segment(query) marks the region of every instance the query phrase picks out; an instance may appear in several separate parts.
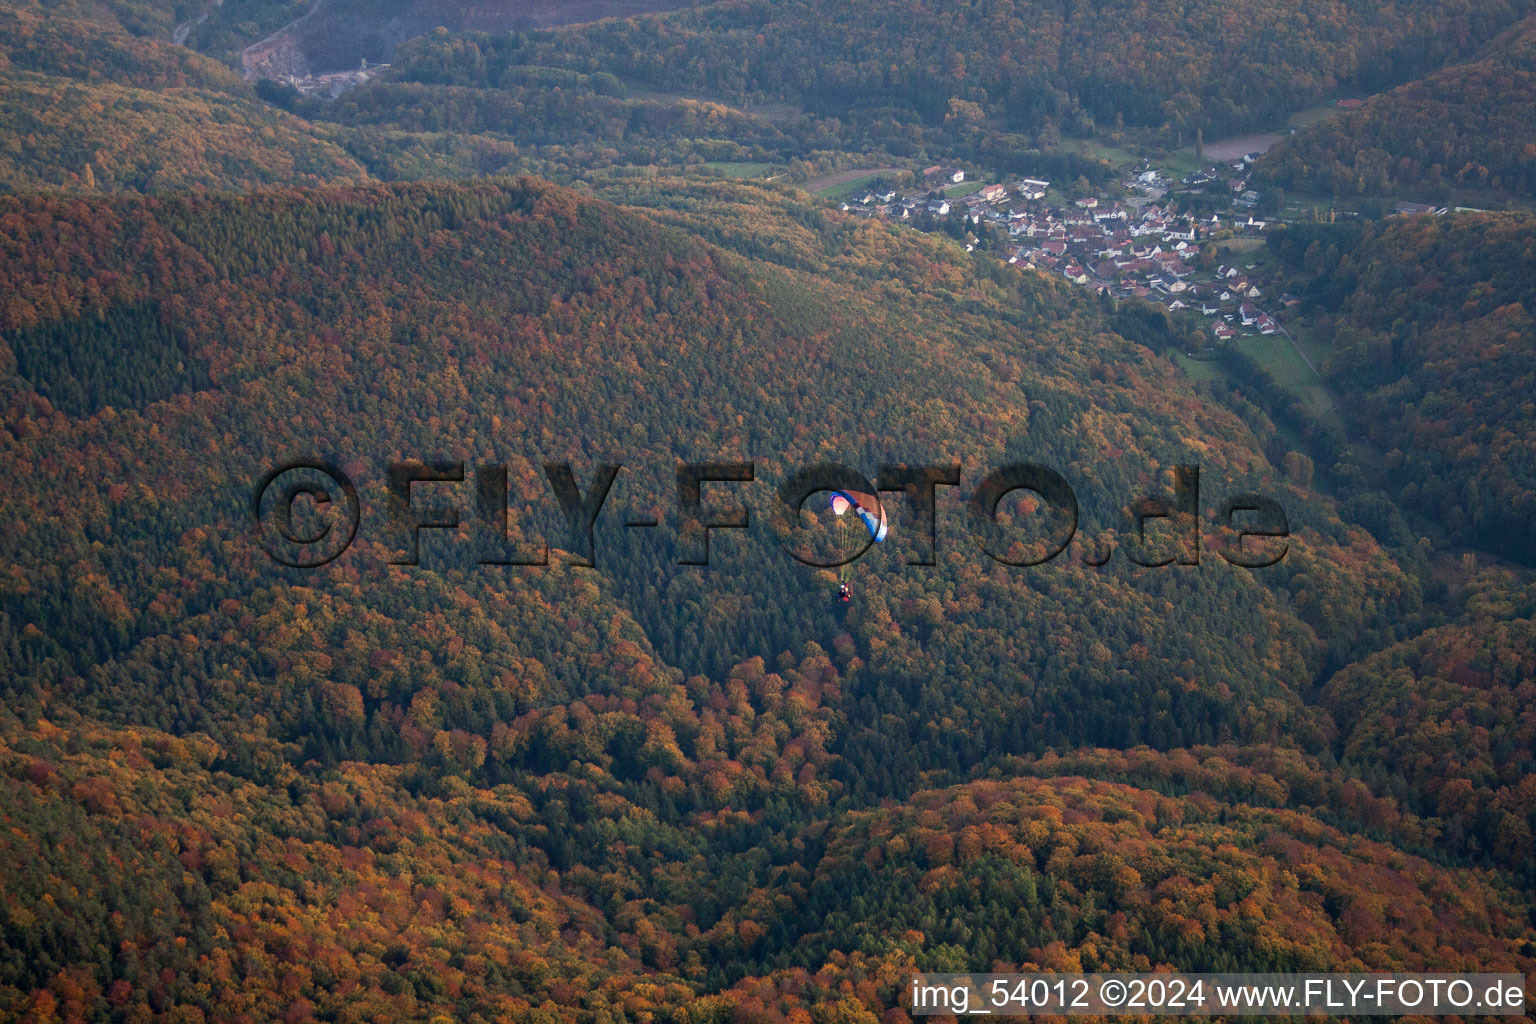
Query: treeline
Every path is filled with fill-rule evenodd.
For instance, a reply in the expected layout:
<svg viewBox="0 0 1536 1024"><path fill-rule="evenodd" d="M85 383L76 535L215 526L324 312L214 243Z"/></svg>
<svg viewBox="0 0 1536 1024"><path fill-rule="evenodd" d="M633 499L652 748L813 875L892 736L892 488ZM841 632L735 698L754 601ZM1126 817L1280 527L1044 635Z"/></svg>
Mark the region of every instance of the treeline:
<svg viewBox="0 0 1536 1024"><path fill-rule="evenodd" d="M0 8L0 122L7 128L0 140L0 191L157 192L188 188L225 189L367 180L368 172L333 141L337 133L266 105L231 69L171 42L170 6L125 0L98 5L67 3L46 5L20 0Z"/></svg>
<svg viewBox="0 0 1536 1024"><path fill-rule="evenodd" d="M1216 6L1160 11L1130 4L1087 12L1046 2L966 8L908 7L897 16L848 0L837 7L774 4L718 5L644 18L526 32L429 34L401 45L388 80L365 85L334 105L316 101L298 106L306 116L349 126L345 145L376 175L390 180L430 174L525 170L565 179L599 168L695 167L709 162L776 164L801 177L847 164L836 159L950 161L1095 185L1107 180L1108 167L1062 141L1126 128L1151 128L1167 145L1188 145L1199 132L1241 131L1317 102L1344 84L1371 90L1389 87L1467 55L1529 11L1525 0L1479 5L1433 0L1367 13L1321 0L1302 18L1286 5L1245 9L1243 18L1229 18Z"/></svg>
<svg viewBox="0 0 1536 1024"><path fill-rule="evenodd" d="M609 73L586 74L547 68L516 67L498 74L490 84L475 87L388 79L353 90L337 101L312 101L291 105L294 110L318 122L336 122L338 138L381 179L422 177L407 148L448 144L461 147L497 145L509 155L495 170L527 169L562 180L604 169L699 167L710 163L765 163L785 167L792 178L803 179L818 171L873 162L937 159L957 160L1007 173L1044 175L1059 180L1102 184L1111 174L1107 163L1061 145L1060 140L1010 132L971 132L964 138L941 138L928 129L893 118L855 130L839 117L812 112L773 116L712 101L673 96L633 95ZM464 174L458 166L446 165L437 173Z"/></svg>
<svg viewBox="0 0 1536 1024"><path fill-rule="evenodd" d="M758 2L708 6L637 21L612 21L525 34L426 37L406 48L399 59L406 77L425 82L491 87L511 68L548 65L588 73L609 72L666 92L690 91L728 102L782 99L868 132L889 123L930 127L956 139L982 124L995 130L1038 132L1048 125L1125 124L1167 128L1192 140L1196 129L1239 130L1301 108L1346 83L1374 90L1409 80L1470 52L1529 11L1521 1L1484 4L1427 0L1368 12L1329 0L1314 0L1299 12L1293 4L1248 5L1239 18L1217 5L1155 7L1127 2L1081 9L1049 2L989 4L975 8L923 3L893 12L856 0L833 4Z"/></svg>
<svg viewBox="0 0 1536 1024"><path fill-rule="evenodd" d="M1109 166L1062 140L1146 128L1168 145L1187 145L1197 134L1248 129L1325 98L1340 88L1387 89L1468 55L1529 12L1529 0L1421 0L1364 13L1336 0L1312 0L1300 15L1285 4L1251 6L1237 19L1215 4L1164 10L1129 3L1090 12L1043 1L972 8L916 7L894 16L853 0L831 9L804 4L715 5L670 14L523 33L430 34L404 45L389 77L348 93L340 103L304 100L284 85L263 84L260 97L230 69L168 41L175 19L194 19L203 10L119 0L108 11L82 4L48 7L19 0L0 15L8 23L0 95L7 121L18 129L0 149L0 183L14 189L136 191L533 173L570 181L607 169L636 173L716 164L775 165L799 180L847 165L945 161L1096 186L1108 180ZM232 61L237 46L303 13L304 4L260 1L221 6L193 30L188 43ZM1524 152L1501 141L1489 144L1489 159L1447 171L1477 185L1510 189L1527 175ZM1501 140L1522 137L1499 119L1470 134ZM1315 175L1328 162L1308 159L1283 175ZM1500 92L1518 93L1519 76L1499 84ZM1430 113L1438 133L1454 120ZM358 32L399 33L395 24Z"/></svg>
<svg viewBox="0 0 1536 1024"><path fill-rule="evenodd" d="M1474 59L1371 98L1360 110L1318 123L1282 140L1256 166L1259 180L1301 191L1330 193L1337 196L1396 195L1444 203L1465 195L1474 206L1485 196L1528 197L1536 193L1536 115L1529 98L1536 89L1536 22L1527 20L1496 40Z"/></svg>
<svg viewBox="0 0 1536 1024"><path fill-rule="evenodd" d="M1302 440L1306 456L1315 468L1320 467L1322 478L1333 484L1339 484L1338 475L1349 471L1338 465L1349 449L1347 437L1333 424L1314 415L1304 400L1280 383L1260 364L1237 346L1225 345L1218 348L1216 358L1230 373L1233 387L1243 399L1259 409L1276 424L1287 428ZM1284 465L1287 449L1278 433L1271 441L1267 454L1276 466Z"/></svg>
<svg viewBox="0 0 1536 1024"><path fill-rule="evenodd" d="M1367 224L1295 226L1272 237L1270 245L1296 275L1308 329L1334 348L1324 367L1329 384L1347 399L1341 404L1350 426L1387 453L1387 472L1403 503L1445 528L1458 541L1528 563L1535 557L1529 526L1536 511L1528 400L1536 340L1529 312L1536 297L1527 267L1536 255L1536 222L1526 215L1483 215L1399 218Z"/></svg>
<svg viewBox="0 0 1536 1024"><path fill-rule="evenodd" d="M327 769L289 767L280 746L256 744L271 766L263 784L230 772L228 750L204 736L107 727L66 719L0 727L0 785L8 827L0 846L9 879L0 930L0 1008L20 1021L221 1018L310 1022L361 1012L423 1022L442 1014L523 1014L560 1022L611 1022L644 1015L668 1023L747 1016L766 1022L907 1020L904 982L913 970L967 970L978 961L1010 970L1286 969L1528 971L1535 951L1520 891L1491 874L1444 867L1285 808L1285 783L1306 776L1241 750L1094 752L1037 762L1046 778L983 779L873 809L830 812L788 846L724 816L673 831L581 769L489 788L358 761ZM1131 763L1141 775L1198 779L1199 791L1174 796L1157 786L1098 781ZM668 881L653 895L635 891L625 858L644 847ZM551 834L576 829L583 861L559 869L542 849ZM700 847L740 851L711 867L689 857ZM1221 795L1250 779L1260 787L1258 803ZM1346 802L1370 807L1357 782ZM1372 910L1390 897L1391 918Z"/></svg>
<svg viewBox="0 0 1536 1024"><path fill-rule="evenodd" d="M110 82L133 88L151 90L174 88L222 88L238 84L237 75L217 62L154 37L162 34L168 38L171 28L153 4L136 5L153 12L153 21L143 25L139 33L128 30L111 14L103 15L100 8L69 3L43 5L25 0L8 3L0 12L0 49L7 61L0 69L5 75L24 72L94 84ZM120 3L115 13L119 18L125 13L121 8L136 6Z"/></svg>
<svg viewBox="0 0 1536 1024"><path fill-rule="evenodd" d="M1228 804L1206 796L1184 799L1112 783L1067 777L986 779L951 789L921 792L900 806L854 814L834 831L810 889L809 911L825 914L815 939L827 949L856 935L875 948L889 947L904 924L952 953L954 970L976 957L1008 971L1147 971L1160 964L1200 964L1202 969L1302 971L1342 964L1361 971L1383 962L1373 948L1390 934L1401 963L1422 963L1443 937L1430 908L1453 894L1443 873L1400 870L1403 855L1389 846L1362 840L1341 843L1342 835L1297 812ZM1473 926L1462 933L1478 957L1509 947ZM1390 928L1365 908L1390 897L1401 914ZM1496 895L1488 908L1493 918L1514 924Z"/></svg>
<svg viewBox="0 0 1536 1024"><path fill-rule="evenodd" d="M1470 614L1462 621L1429 632L1373 656L1332 678L1322 697L1342 730L1344 757L1381 791L1391 794L1418 813L1440 819L1440 845L1465 856L1479 857L1516 868L1528 879L1536 878L1536 800L1536 625L1530 617L1536 603L1529 589L1489 587L1473 596Z"/></svg>

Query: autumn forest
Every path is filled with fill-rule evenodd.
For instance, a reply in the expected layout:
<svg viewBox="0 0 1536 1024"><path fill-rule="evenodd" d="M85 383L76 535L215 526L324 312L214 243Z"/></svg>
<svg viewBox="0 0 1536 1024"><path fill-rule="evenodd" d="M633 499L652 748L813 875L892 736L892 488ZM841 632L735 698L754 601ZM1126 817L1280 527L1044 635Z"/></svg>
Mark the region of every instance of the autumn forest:
<svg viewBox="0 0 1536 1024"><path fill-rule="evenodd" d="M0 1020L23 1022L440 1022L546 1024L904 1024L913 971L1536 971L1536 150L1531 5L1523 0L1167 2L726 0L607 19L489 2L427 29L419 5L271 0L0 0L0 955ZM1204 268L1240 261L1311 373L1302 385L1258 344L1215 346L1195 311L1079 284L1010 256L1007 225L861 215L857 191L920 181L928 164L1006 182L1037 174L1070 199L1125 202L1127 170L1196 158L1212 138L1301 119L1242 173L1275 204L1265 232L1210 234ZM957 467L935 487L931 536L910 489L881 492L890 531L851 564L807 565L786 552L797 529L826 548L871 538L821 498L778 516L776 490L798 470L832 462L869 479L902 465ZM261 542L261 476L292 460L332 467L355 486L356 534L318 568L282 565ZM979 542L973 500L989 471L1018 463L1049 467L1072 484L1072 540L1039 565L1063 514L1038 491L1010 490ZM303 493L287 506L297 550L344 529L345 501ZM693 494L712 526L702 567L678 466L750 462L750 480L720 472ZM586 534L562 515L561 475L579 501L620 464ZM1252 526L1256 495L1284 511L1280 538ZM390 466L420 463L409 497L410 528ZM1314 122L1300 115L1349 94L1370 97ZM325 65L379 48L383 70ZM251 69L275 51L296 62L286 76ZM1273 565L1234 564L1265 543ZM1396 216L1399 199L1442 209Z"/></svg>

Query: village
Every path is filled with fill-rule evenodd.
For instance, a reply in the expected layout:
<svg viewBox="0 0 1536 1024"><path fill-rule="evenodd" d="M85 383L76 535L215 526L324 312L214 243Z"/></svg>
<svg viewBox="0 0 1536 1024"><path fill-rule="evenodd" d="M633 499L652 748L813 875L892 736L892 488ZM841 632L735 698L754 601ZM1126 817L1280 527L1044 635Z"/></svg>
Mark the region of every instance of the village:
<svg viewBox="0 0 1536 1024"><path fill-rule="evenodd" d="M1027 266L1061 276L1075 284L1117 298L1137 298L1161 304L1167 311L1206 318L1207 347L1242 335L1261 336L1284 333L1279 312L1297 301L1288 295L1269 296L1237 252L1217 261L1212 243L1261 238L1271 223L1255 214L1263 195L1248 187L1246 171L1257 154L1214 168L1172 182L1155 170L1144 165L1124 184L1123 197L1095 196L1060 199L1048 180L1027 178L965 190L966 171L937 165L923 170L918 187L905 191L882 186L853 192L839 205L850 214L934 228L963 223L967 249L985 248L1012 265ZM1179 189L1222 192L1221 209L1197 215L1174 192ZM1246 242L1221 249L1240 250Z"/></svg>

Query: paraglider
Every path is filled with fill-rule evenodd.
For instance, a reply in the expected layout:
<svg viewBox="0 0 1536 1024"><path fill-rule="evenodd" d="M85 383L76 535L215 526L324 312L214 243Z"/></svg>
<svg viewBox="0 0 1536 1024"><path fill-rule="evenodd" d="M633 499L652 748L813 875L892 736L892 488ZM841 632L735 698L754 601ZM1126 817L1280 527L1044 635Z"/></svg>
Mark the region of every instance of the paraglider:
<svg viewBox="0 0 1536 1024"><path fill-rule="evenodd" d="M879 542L885 539L888 528L888 524L883 506L876 496L855 491L840 491L833 491L830 501L831 508L836 516L844 516L851 508L868 529L874 541Z"/></svg>
<svg viewBox="0 0 1536 1024"><path fill-rule="evenodd" d="M843 517L851 510L868 531L871 538L871 543L884 541L888 531L888 523L883 506L875 495L855 491L836 490L831 493L830 506L835 516ZM851 602L851 591L846 581L851 567L845 563L840 569L840 574L843 578L839 586L839 595L842 602Z"/></svg>

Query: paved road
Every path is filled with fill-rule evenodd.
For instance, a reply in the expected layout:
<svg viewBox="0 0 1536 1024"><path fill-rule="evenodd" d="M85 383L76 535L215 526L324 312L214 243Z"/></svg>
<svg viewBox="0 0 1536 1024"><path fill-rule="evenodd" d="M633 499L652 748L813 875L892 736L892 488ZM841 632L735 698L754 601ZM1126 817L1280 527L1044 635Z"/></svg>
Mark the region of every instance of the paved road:
<svg viewBox="0 0 1536 1024"><path fill-rule="evenodd" d="M202 25L209 17L210 11L205 11L194 19L187 21L176 26L173 32L173 44L178 45L184 45L190 33L194 27ZM215 0L214 7L221 6L224 0Z"/></svg>
<svg viewBox="0 0 1536 1024"><path fill-rule="evenodd" d="M246 71L247 75L251 74L246 62L247 56L252 52L273 42L311 18L319 11L323 0L313 0L309 10L267 37L246 47L241 53L242 66Z"/></svg>

